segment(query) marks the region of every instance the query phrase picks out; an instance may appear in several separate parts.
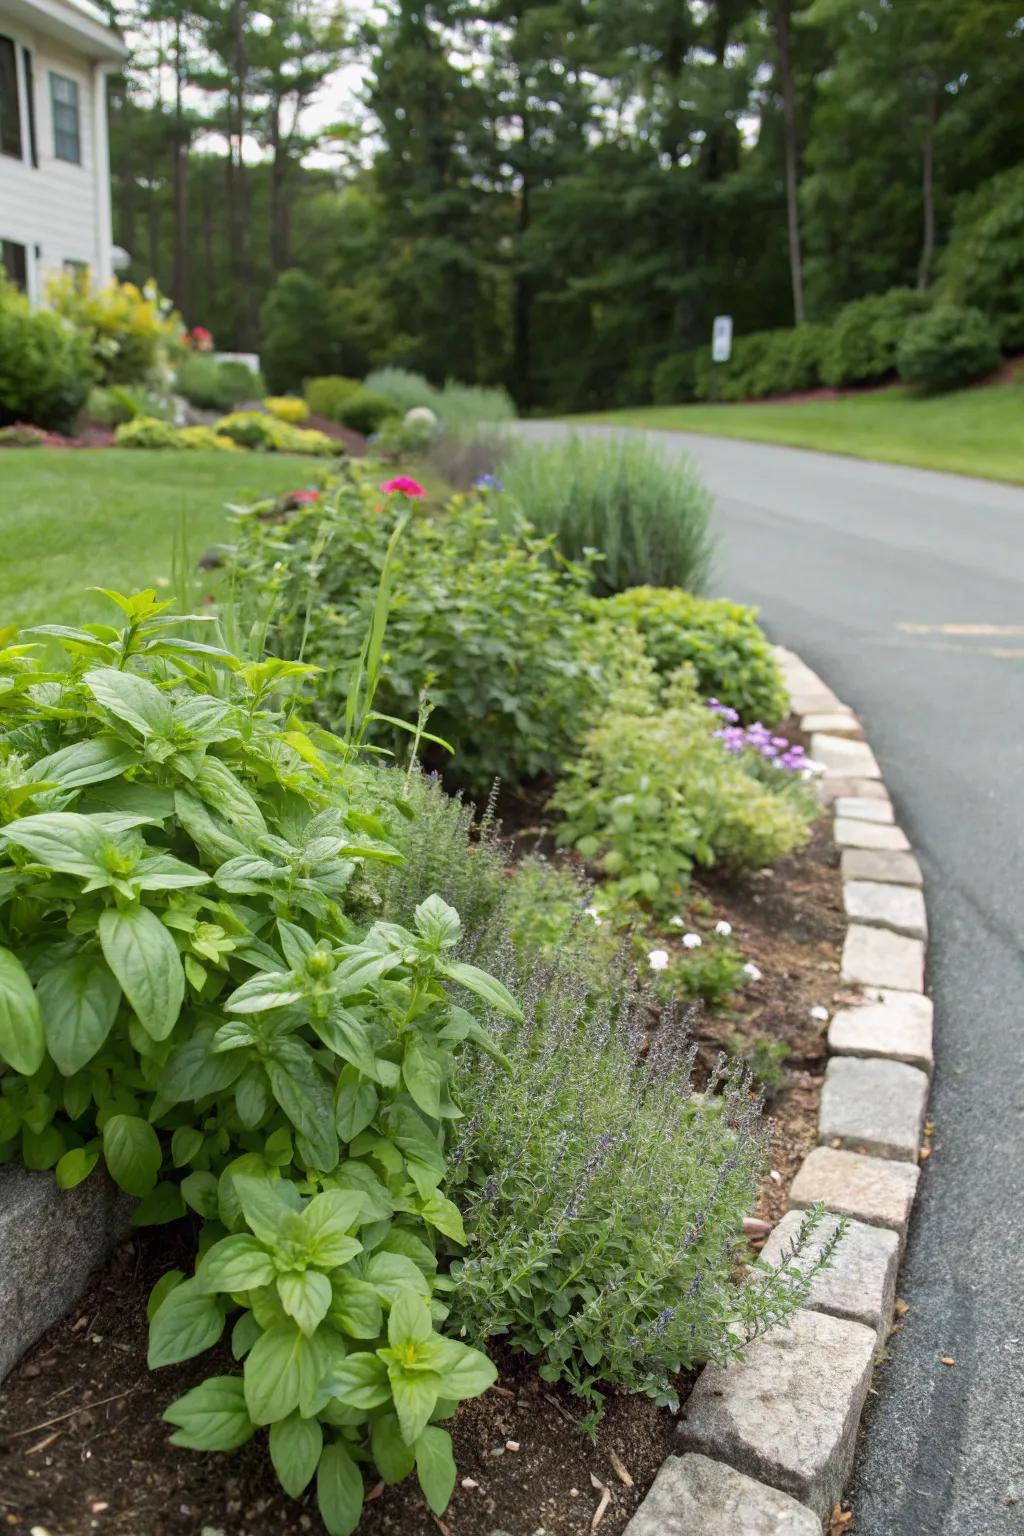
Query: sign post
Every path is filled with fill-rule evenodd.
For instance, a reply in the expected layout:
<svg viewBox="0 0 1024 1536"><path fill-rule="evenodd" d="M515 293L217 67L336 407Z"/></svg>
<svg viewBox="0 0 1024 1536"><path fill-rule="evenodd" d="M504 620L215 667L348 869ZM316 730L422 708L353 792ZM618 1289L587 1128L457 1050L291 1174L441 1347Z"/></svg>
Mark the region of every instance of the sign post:
<svg viewBox="0 0 1024 1536"><path fill-rule="evenodd" d="M724 363L729 361L731 354L733 327L733 321L731 315L720 315L713 318L712 347L712 360L716 363Z"/></svg>

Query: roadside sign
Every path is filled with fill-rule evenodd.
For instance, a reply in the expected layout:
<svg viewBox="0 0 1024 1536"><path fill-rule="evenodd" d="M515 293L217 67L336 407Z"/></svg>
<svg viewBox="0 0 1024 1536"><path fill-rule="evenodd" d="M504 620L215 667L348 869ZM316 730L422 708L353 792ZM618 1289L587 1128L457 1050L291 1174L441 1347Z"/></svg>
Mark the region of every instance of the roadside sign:
<svg viewBox="0 0 1024 1536"><path fill-rule="evenodd" d="M712 345L712 360L716 363L722 363L730 361L733 327L733 321L731 315L719 315L714 318L713 322Z"/></svg>

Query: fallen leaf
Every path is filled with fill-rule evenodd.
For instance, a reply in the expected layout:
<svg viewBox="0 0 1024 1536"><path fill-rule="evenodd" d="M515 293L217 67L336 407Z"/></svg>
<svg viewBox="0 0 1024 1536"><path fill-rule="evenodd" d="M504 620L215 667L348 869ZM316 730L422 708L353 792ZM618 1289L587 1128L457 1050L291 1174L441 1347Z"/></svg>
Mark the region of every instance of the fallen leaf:
<svg viewBox="0 0 1024 1536"><path fill-rule="evenodd" d="M932 1149L927 1146L920 1147L919 1156L919 1161L925 1161L932 1155Z"/></svg>
<svg viewBox="0 0 1024 1536"><path fill-rule="evenodd" d="M849 1510L843 1510L841 1505L837 1504L834 1509L828 1527L826 1536L843 1536L848 1530L853 1520L853 1513Z"/></svg>
<svg viewBox="0 0 1024 1536"><path fill-rule="evenodd" d="M896 1297L894 1304L894 1308L895 1314L899 1317L904 1316L909 1309L909 1304L901 1298Z"/></svg>

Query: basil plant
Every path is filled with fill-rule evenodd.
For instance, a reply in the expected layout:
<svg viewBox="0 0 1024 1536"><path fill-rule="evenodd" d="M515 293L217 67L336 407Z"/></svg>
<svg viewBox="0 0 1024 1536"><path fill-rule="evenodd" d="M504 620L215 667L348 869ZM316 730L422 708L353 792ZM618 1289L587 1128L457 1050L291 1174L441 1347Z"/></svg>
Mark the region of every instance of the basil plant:
<svg viewBox="0 0 1024 1536"><path fill-rule="evenodd" d="M320 1510L330 1536L355 1530L363 1502L363 1465L391 1483L415 1470L432 1510L444 1510L456 1479L449 1434L436 1424L496 1378L487 1356L445 1337L441 1247L466 1241L459 1210L444 1194L447 1138L461 1113L450 1092L454 1053L465 1048L500 1054L470 1008L475 1000L516 1019L519 1008L500 982L457 958L460 918L436 895L418 905L408 925L353 922L368 863L399 863L388 828L413 812L351 745L302 720L292 693L310 669L284 660L245 663L211 640L189 638L199 620L172 616L151 592L112 595L126 622L0 634L0 1158L54 1171L63 1188L81 1182L102 1161L120 1188L138 1199L134 1222L153 1225L193 1212L201 1221L195 1274L165 1274L150 1297L152 1367L183 1361L216 1344L227 1327L240 1374L213 1375L166 1410L178 1445L228 1451L267 1426L271 1458L284 1489L297 1496L315 1479ZM67 661L57 668L43 658L60 645Z"/></svg>

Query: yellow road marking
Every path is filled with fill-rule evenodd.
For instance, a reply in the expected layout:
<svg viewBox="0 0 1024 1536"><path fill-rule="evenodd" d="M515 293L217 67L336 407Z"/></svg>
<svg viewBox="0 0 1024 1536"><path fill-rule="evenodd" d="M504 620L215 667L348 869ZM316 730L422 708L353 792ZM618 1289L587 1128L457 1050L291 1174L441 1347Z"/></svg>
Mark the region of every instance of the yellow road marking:
<svg viewBox="0 0 1024 1536"><path fill-rule="evenodd" d="M933 625L902 622L896 625L901 632L912 634L944 634L970 636L1004 636L1009 637L1024 636L1024 625L1014 625L1002 626L979 624L955 624Z"/></svg>

